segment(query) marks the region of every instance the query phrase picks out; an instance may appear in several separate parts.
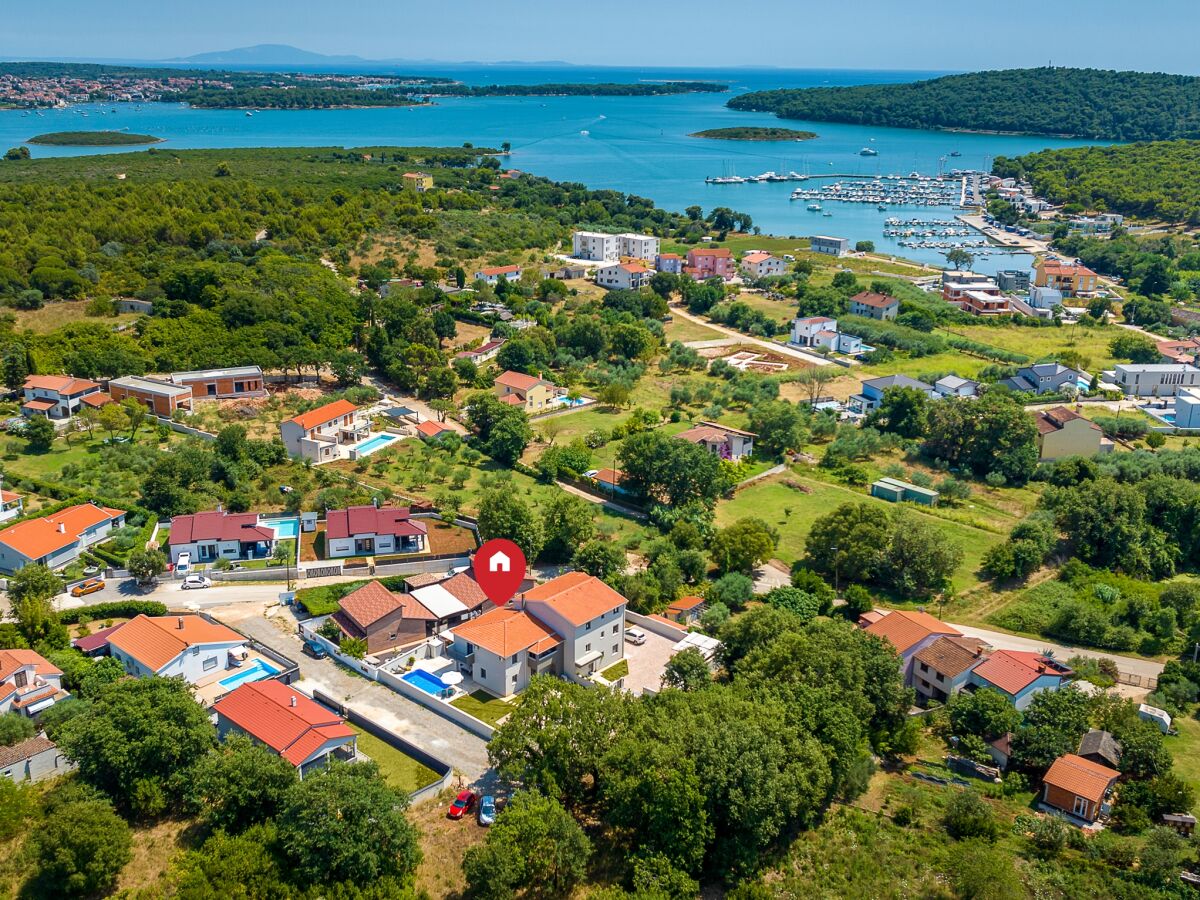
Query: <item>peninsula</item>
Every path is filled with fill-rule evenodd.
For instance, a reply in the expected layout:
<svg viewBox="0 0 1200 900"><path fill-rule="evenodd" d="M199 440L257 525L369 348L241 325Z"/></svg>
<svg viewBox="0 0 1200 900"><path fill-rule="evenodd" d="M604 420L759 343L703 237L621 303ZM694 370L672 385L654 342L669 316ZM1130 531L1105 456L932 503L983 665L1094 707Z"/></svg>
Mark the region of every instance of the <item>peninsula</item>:
<svg viewBox="0 0 1200 900"><path fill-rule="evenodd" d="M988 71L907 83L777 90L746 93L729 99L727 105L733 109L776 113L780 118L910 128L1047 135L1118 141L1168 140L1200 137L1200 77L1167 74L1047 67L1035 69Z"/></svg>
<svg viewBox="0 0 1200 900"><path fill-rule="evenodd" d="M153 136L119 131L100 130L96 131L70 131L54 132L37 135L29 139L28 143L42 145L65 146L112 146L141 145L161 142L164 139Z"/></svg>
<svg viewBox="0 0 1200 900"><path fill-rule="evenodd" d="M778 127L741 126L707 129L692 133L688 137L714 139L761 142L804 141L813 139L818 136L815 132Z"/></svg>

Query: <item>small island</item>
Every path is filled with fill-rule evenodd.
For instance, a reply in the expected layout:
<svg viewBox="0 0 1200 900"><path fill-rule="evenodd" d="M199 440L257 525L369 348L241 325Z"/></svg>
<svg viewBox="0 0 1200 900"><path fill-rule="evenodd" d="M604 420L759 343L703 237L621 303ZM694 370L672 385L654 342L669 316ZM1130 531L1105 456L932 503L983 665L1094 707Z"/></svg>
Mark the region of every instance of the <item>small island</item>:
<svg viewBox="0 0 1200 900"><path fill-rule="evenodd" d="M813 132L779 127L765 127L741 126L710 129L696 132L688 136L713 139L768 142L773 141L802 141L814 139L819 135Z"/></svg>
<svg viewBox="0 0 1200 900"><path fill-rule="evenodd" d="M98 131L71 131L55 132L38 135L29 139L28 143L34 144L64 146L108 146L141 145L160 142L164 139L152 136L119 131L96 130Z"/></svg>

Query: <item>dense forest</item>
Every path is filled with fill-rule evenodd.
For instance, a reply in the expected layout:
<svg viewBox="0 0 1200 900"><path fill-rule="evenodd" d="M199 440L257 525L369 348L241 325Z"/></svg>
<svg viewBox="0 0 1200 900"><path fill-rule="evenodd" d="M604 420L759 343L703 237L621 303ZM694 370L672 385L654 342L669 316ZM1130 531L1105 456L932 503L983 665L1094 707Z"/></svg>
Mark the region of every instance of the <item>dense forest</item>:
<svg viewBox="0 0 1200 900"><path fill-rule="evenodd" d="M1088 147L1046 150L1013 158L997 157L993 170L996 175L1030 180L1037 193L1057 203L1078 204L1083 207L1194 225L1200 222L1200 141L1175 140L1139 143L1109 147Z"/></svg>
<svg viewBox="0 0 1200 900"><path fill-rule="evenodd" d="M889 84L751 92L733 98L727 103L732 109L773 112L783 118L909 128L925 128L1055 135L1123 141L1156 140L1200 137L1200 78L1168 74L1046 67L970 73L905 84Z"/></svg>

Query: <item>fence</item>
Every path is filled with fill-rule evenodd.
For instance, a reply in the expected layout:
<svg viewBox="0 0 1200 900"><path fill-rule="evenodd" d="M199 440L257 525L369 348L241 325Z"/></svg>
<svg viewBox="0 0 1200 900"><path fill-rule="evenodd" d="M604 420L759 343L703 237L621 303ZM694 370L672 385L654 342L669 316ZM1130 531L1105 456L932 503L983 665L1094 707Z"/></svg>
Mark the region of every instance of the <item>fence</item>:
<svg viewBox="0 0 1200 900"><path fill-rule="evenodd" d="M304 637L316 641L335 659L371 680L375 681L485 740L490 740L494 733L494 728L486 723L451 705L434 697L406 681L401 677L364 661L344 654L337 645L319 634L310 620L299 624L299 632Z"/></svg>
<svg viewBox="0 0 1200 900"><path fill-rule="evenodd" d="M1157 677L1126 672L1118 671L1117 681L1119 683L1141 688L1151 691L1155 690L1157 686Z"/></svg>
<svg viewBox="0 0 1200 900"><path fill-rule="evenodd" d="M177 422L167 417L151 415L150 418L158 424L167 426L173 431L183 434L199 437L204 440L212 441L216 439L216 435L212 433Z"/></svg>
<svg viewBox="0 0 1200 900"><path fill-rule="evenodd" d="M677 642L685 638L688 633L687 629L663 621L659 619L632 612L627 609L625 614L627 625L631 624L650 632Z"/></svg>
<svg viewBox="0 0 1200 900"><path fill-rule="evenodd" d="M449 786L453 775L453 767L443 761L376 723L355 710L344 705L318 690L314 689L312 693L314 700L336 711L350 722L430 769L438 776L437 780L408 794L411 802L416 803L436 795Z"/></svg>

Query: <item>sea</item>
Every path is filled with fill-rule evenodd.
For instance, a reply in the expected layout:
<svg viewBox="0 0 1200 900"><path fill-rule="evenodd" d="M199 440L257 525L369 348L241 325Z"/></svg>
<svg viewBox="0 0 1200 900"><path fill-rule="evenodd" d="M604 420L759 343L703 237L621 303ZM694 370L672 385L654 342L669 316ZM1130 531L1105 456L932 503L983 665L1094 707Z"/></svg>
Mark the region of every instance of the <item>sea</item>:
<svg viewBox="0 0 1200 900"><path fill-rule="evenodd" d="M800 237L819 234L874 241L878 252L944 265L944 250L901 247L897 237L884 236L885 219L951 220L954 208L893 205L883 212L871 204L826 201L821 212L808 211L808 203L789 199L797 183L708 184L706 177L796 172L809 175L933 175L953 169L988 171L995 156L1012 156L1047 148L1084 145L1090 142L1033 136L954 133L777 119L769 114L733 111L725 106L730 96L754 90L906 82L948 73L874 70L600 68L499 65L370 67L375 74L445 75L471 84L574 83L694 80L729 84L730 93L698 93L657 97L515 97L438 99L434 105L415 107L285 111L201 110L174 103L87 104L35 114L14 110L0 111L0 149L16 145L39 133L70 130L125 130L164 138L159 148L406 145L495 147L512 144L505 166L554 179L646 197L662 207L679 211L696 204L707 210L721 205L749 214L764 234ZM690 138L698 130L741 125L776 125L818 133L813 140L764 143ZM985 272L1030 266L1028 255L978 255L972 268ZM145 149L29 146L34 157L137 151ZM864 147L877 151L875 156L859 155Z"/></svg>

